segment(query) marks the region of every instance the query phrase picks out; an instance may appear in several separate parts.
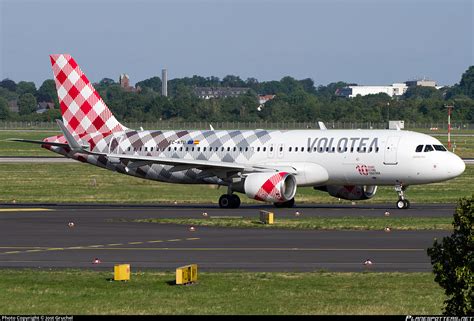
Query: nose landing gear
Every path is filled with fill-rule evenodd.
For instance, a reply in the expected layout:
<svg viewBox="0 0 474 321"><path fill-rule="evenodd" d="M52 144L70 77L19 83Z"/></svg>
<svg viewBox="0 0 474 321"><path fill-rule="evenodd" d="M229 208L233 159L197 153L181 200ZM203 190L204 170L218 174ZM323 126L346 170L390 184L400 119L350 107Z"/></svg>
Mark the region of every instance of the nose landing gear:
<svg viewBox="0 0 474 321"><path fill-rule="evenodd" d="M406 209L410 208L410 202L405 198L404 191L406 190L407 186L397 185L395 187L395 191L397 192L398 196L398 200L396 204L396 207L399 209Z"/></svg>

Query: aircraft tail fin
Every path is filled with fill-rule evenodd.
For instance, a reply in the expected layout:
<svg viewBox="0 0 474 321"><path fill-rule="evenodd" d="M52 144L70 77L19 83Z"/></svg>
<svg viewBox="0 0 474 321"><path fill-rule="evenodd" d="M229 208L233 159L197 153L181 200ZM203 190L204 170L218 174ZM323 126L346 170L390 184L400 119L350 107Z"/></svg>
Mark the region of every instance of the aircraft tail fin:
<svg viewBox="0 0 474 321"><path fill-rule="evenodd" d="M121 124L117 120L73 58L67 54L54 54L50 56L62 117L64 125L71 134L75 135L79 135L87 133L99 132L104 134L126 130L127 128Z"/></svg>

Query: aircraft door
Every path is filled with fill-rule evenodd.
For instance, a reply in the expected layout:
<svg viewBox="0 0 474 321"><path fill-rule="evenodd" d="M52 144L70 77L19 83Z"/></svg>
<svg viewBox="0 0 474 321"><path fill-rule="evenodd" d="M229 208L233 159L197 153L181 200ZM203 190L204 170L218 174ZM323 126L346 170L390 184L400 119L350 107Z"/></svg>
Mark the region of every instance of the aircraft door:
<svg viewBox="0 0 474 321"><path fill-rule="evenodd" d="M384 159L384 164L387 165L394 165L398 164L397 157L397 152L398 146L400 139L400 137L396 136L392 136L387 139L387 142L385 146Z"/></svg>

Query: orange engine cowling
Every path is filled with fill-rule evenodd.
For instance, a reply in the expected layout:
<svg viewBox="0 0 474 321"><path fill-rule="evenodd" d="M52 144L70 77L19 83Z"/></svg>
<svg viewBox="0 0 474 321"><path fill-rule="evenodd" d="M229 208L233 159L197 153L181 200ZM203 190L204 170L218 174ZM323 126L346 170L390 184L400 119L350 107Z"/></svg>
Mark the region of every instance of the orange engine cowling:
<svg viewBox="0 0 474 321"><path fill-rule="evenodd" d="M376 194L377 186L373 185L348 185L344 186L340 185L329 185L323 186L314 187L314 189L324 191L330 194L331 196L347 200L364 200L372 198Z"/></svg>
<svg viewBox="0 0 474 321"><path fill-rule="evenodd" d="M243 185L245 194L250 198L262 201L271 202L285 202L291 200L295 195L297 186L296 179L292 174L285 172L280 172L276 173L256 173L250 174L246 177Z"/></svg>

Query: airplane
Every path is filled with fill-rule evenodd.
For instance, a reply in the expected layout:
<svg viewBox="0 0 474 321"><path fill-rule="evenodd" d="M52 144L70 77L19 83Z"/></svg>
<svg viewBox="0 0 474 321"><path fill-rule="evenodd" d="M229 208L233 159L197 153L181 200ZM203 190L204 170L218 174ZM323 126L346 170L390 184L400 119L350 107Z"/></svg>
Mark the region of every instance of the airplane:
<svg viewBox="0 0 474 321"><path fill-rule="evenodd" d="M171 183L190 184L213 184L227 187L227 192L220 197L218 203L221 208L239 208L241 201L236 192L245 194L249 198L273 204L277 207L292 207L296 204L294 198L298 187L309 186L328 193L334 197L349 200L365 200L374 197L378 186L387 185L394 186L398 196L397 209L410 208L410 203L404 194L408 186L446 181L462 174L466 168L463 160L446 149L438 139L425 134L402 130L329 130L320 122L320 130L213 130L174 130L170 131L129 129L120 123L112 113L76 62L69 54L54 54L50 56L62 117L57 122L62 134L46 138L41 141L14 139L12 140L39 144L44 148L72 159L135 177Z"/></svg>

